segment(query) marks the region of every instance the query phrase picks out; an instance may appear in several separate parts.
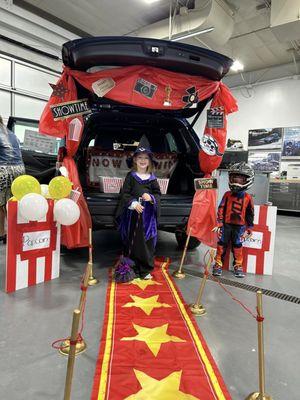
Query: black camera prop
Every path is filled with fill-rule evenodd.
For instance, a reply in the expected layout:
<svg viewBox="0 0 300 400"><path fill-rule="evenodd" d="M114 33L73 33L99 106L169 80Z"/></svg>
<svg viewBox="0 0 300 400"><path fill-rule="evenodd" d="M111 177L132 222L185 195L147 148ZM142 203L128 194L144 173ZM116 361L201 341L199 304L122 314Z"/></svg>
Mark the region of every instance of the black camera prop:
<svg viewBox="0 0 300 400"><path fill-rule="evenodd" d="M152 99L157 89L157 86L148 81L145 80L141 78L137 80L134 89L134 91L139 93L145 97L149 99Z"/></svg>

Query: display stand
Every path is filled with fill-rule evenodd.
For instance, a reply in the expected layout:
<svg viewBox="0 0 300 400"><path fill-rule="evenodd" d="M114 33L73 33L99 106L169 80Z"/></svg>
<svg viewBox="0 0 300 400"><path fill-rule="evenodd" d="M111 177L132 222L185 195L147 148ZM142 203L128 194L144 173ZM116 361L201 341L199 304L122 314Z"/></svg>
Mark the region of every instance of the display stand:
<svg viewBox="0 0 300 400"><path fill-rule="evenodd" d="M243 245L243 268L244 272L265 275L272 275L275 239L276 223L277 207L262 205L260 206L254 206L254 225L252 237L246 240ZM223 267L225 270L232 269L233 259L230 249L230 245L226 254Z"/></svg>

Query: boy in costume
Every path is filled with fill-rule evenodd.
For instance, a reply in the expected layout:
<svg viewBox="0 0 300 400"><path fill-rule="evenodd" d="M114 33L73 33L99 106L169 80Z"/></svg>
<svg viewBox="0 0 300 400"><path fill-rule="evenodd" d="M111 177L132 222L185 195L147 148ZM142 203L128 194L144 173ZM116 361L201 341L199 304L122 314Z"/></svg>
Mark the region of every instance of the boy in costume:
<svg viewBox="0 0 300 400"><path fill-rule="evenodd" d="M239 278L245 277L242 266L243 259L242 246L243 241L252 234L254 215L254 206L252 196L245 191L252 186L254 179L254 172L250 165L244 162L232 165L228 171L229 177L229 185L230 191L227 191L224 195L218 209L217 221L218 225L213 230L217 232L219 240L217 246L217 251L212 272L214 276L221 276L224 259L229 242L231 243L234 260L234 275Z"/></svg>

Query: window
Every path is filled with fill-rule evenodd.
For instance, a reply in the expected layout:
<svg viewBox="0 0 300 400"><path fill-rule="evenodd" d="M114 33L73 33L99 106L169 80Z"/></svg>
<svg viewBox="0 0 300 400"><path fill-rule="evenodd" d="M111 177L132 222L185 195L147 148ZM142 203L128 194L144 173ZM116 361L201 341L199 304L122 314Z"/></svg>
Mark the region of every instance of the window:
<svg viewBox="0 0 300 400"><path fill-rule="evenodd" d="M0 58L0 84L8 86L11 86L11 61L3 58Z"/></svg>
<svg viewBox="0 0 300 400"><path fill-rule="evenodd" d="M38 123L32 122L18 121L14 124L13 129L14 133L15 133L19 140L22 146L24 139L25 131L28 130L36 132L38 132Z"/></svg>
<svg viewBox="0 0 300 400"><path fill-rule="evenodd" d="M172 134L170 132L166 134L166 139L168 143L170 151L171 152L176 152L177 154L178 150L177 145L175 140Z"/></svg>
<svg viewBox="0 0 300 400"><path fill-rule="evenodd" d="M39 120L42 112L46 104L46 101L41 100L21 95L15 95L15 116L24 118L33 119Z"/></svg>
<svg viewBox="0 0 300 400"><path fill-rule="evenodd" d="M57 76L52 75L42 71L38 70L22 64L16 63L15 66L15 83L16 89L19 89L28 91L47 96L51 96L52 90L49 83L56 83L57 79Z"/></svg>
<svg viewBox="0 0 300 400"><path fill-rule="evenodd" d="M38 134L38 122L32 121L16 120L13 126L13 130L16 135L20 141L22 148L28 150L35 151L39 153L50 154L56 155L57 153L60 142L60 139L52 137L46 135L42 135Z"/></svg>
<svg viewBox="0 0 300 400"><path fill-rule="evenodd" d="M8 92L0 90L0 114L3 118L4 120L8 120L8 119L11 114L11 94Z"/></svg>

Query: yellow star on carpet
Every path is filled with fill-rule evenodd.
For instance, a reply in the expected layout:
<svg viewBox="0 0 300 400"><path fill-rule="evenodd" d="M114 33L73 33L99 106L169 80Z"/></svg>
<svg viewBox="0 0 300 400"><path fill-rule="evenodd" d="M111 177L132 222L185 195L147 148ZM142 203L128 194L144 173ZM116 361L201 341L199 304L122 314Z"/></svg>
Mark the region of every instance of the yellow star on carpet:
<svg viewBox="0 0 300 400"><path fill-rule="evenodd" d="M163 303L158 302L159 295L152 296L147 298L142 298L138 296L130 295L130 296L133 301L122 306L128 308L132 307L136 307L140 308L148 315L150 315L154 308L160 308L162 307L167 308L171 307L169 304Z"/></svg>
<svg viewBox="0 0 300 400"><path fill-rule="evenodd" d="M164 325L152 328L149 328L133 324L134 329L138 332L138 336L129 337L125 337L120 340L127 341L131 341L136 340L145 342L148 347L155 357L156 357L159 351L162 344L169 342L187 342L179 337L169 335L167 334L168 324L164 324Z"/></svg>
<svg viewBox="0 0 300 400"><path fill-rule="evenodd" d="M137 379L142 388L136 393L131 395L123 400L149 400L147 399L156 400L200 400L200 399L192 395L183 392L179 390L182 371L176 371L161 380L154 379L141 371L135 370L134 371Z"/></svg>
<svg viewBox="0 0 300 400"><path fill-rule="evenodd" d="M143 290L149 286L154 285L162 285L162 284L155 281L153 279L145 280L137 278L138 279L134 279L131 283L132 284L139 286L139 288Z"/></svg>

